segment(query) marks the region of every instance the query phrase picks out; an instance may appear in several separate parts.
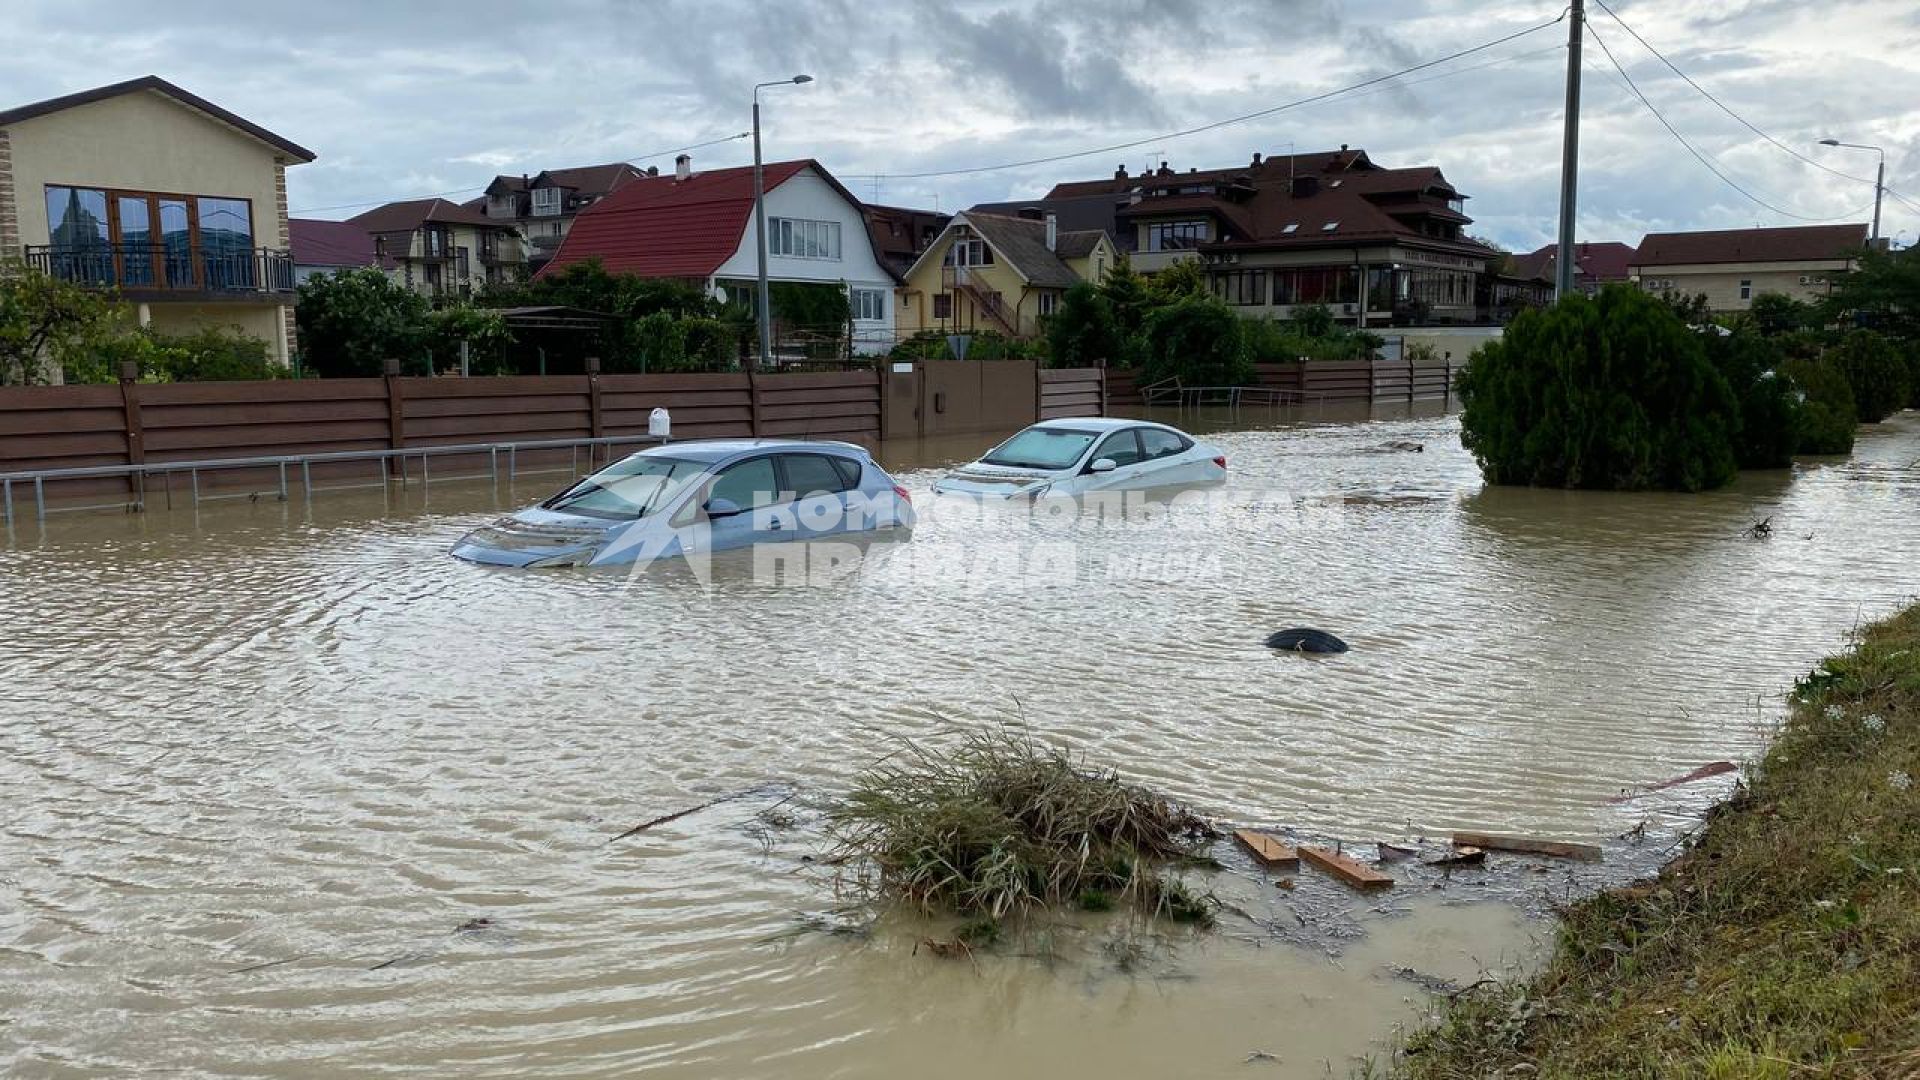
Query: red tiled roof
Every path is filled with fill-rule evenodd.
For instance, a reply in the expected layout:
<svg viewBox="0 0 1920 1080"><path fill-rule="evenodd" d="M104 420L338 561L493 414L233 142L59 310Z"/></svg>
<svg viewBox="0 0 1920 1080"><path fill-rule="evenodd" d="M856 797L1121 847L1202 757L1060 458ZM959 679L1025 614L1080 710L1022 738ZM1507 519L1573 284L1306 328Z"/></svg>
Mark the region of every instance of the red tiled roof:
<svg viewBox="0 0 1920 1080"><path fill-rule="evenodd" d="M355 268L375 265L376 259L371 233L351 222L290 218L288 222L291 253L295 266L342 267Z"/></svg>
<svg viewBox="0 0 1920 1080"><path fill-rule="evenodd" d="M1845 224L1710 231L1647 234L1631 264L1635 266L1787 261L1811 261L1840 259L1867 246L1868 226L1864 224Z"/></svg>
<svg viewBox="0 0 1920 1080"><path fill-rule="evenodd" d="M704 278L710 275L738 250L753 209L752 168L740 167L695 173L683 182L672 175L634 179L580 214L542 275L575 263L597 258L608 272L628 272L648 277ZM811 159L766 164L763 168L765 189L771 191L808 167L828 175Z"/></svg>
<svg viewBox="0 0 1920 1080"><path fill-rule="evenodd" d="M1581 279L1598 282L1625 281L1629 276L1629 266L1635 262L1636 248L1619 242L1581 243L1576 244L1576 273ZM1550 244L1529 253L1513 255L1514 276L1531 279L1550 280L1554 279L1558 245Z"/></svg>

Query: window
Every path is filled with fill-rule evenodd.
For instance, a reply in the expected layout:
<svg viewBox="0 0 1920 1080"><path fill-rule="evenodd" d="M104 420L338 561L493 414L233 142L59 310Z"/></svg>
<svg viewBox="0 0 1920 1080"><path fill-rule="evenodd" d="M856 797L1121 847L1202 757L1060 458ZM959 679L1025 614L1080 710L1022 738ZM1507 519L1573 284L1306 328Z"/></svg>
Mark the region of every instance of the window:
<svg viewBox="0 0 1920 1080"><path fill-rule="evenodd" d="M708 500L726 499L742 509L750 510L772 505L777 499L777 484L772 457L765 456L747 460L731 466L719 474L713 483L708 495Z"/></svg>
<svg viewBox="0 0 1920 1080"><path fill-rule="evenodd" d="M1264 305L1268 303L1268 272L1264 270L1216 271L1213 276L1213 290L1215 295L1230 305L1247 306Z"/></svg>
<svg viewBox="0 0 1920 1080"><path fill-rule="evenodd" d="M851 490L858 487L864 470L858 462L848 458L833 457L829 459L835 468L841 475L845 490Z"/></svg>
<svg viewBox="0 0 1920 1080"><path fill-rule="evenodd" d="M1299 225L1296 221L1288 224L1282 229L1282 235L1291 235L1297 232Z"/></svg>
<svg viewBox="0 0 1920 1080"><path fill-rule="evenodd" d="M1322 231L1328 233L1335 232L1340 224L1338 220L1325 222L1322 227Z"/></svg>
<svg viewBox="0 0 1920 1080"><path fill-rule="evenodd" d="M938 293L933 296L933 318L941 320L952 319L952 295L948 293Z"/></svg>
<svg viewBox="0 0 1920 1080"><path fill-rule="evenodd" d="M1752 281L1749 279L1742 279L1739 284L1739 298L1742 300L1750 300L1752 297Z"/></svg>
<svg viewBox="0 0 1920 1080"><path fill-rule="evenodd" d="M1273 303L1277 305L1354 303L1359 299L1358 277L1353 266L1339 266L1275 271L1273 275Z"/></svg>
<svg viewBox="0 0 1920 1080"><path fill-rule="evenodd" d="M1192 444L1177 433L1159 428L1141 428L1139 433L1146 459L1151 460L1180 454L1189 448Z"/></svg>
<svg viewBox="0 0 1920 1080"><path fill-rule="evenodd" d="M886 293L880 289L849 289L849 301L852 317L857 320L884 320L886 316Z"/></svg>
<svg viewBox="0 0 1920 1080"><path fill-rule="evenodd" d="M488 217L499 218L512 218L517 216L517 201L515 196L510 193L505 195L489 196L486 212Z"/></svg>
<svg viewBox="0 0 1920 1080"><path fill-rule="evenodd" d="M1060 294L1051 292L1043 292L1038 295L1038 314L1042 317L1052 316L1057 308Z"/></svg>
<svg viewBox="0 0 1920 1080"><path fill-rule="evenodd" d="M1092 456L1091 460L1097 461L1103 458L1112 459L1120 467L1136 464L1146 458L1140 447L1137 429L1129 428L1111 434L1101 443Z"/></svg>
<svg viewBox="0 0 1920 1080"><path fill-rule="evenodd" d="M816 495L837 493L846 490L851 486L841 472L835 468L833 459L818 454L791 454L782 456L787 486L794 495L803 498Z"/></svg>
<svg viewBox="0 0 1920 1080"><path fill-rule="evenodd" d="M256 281L250 201L238 198L187 196L49 185L45 189L50 244L48 271L64 280L145 288L252 288Z"/></svg>
<svg viewBox="0 0 1920 1080"><path fill-rule="evenodd" d="M957 240L950 248L945 259L945 264L952 266L973 266L992 265L994 261L992 249L984 241L977 239Z"/></svg>
<svg viewBox="0 0 1920 1080"><path fill-rule="evenodd" d="M769 254L787 257L837 260L841 258L840 227L839 222L781 218L773 218L768 221Z"/></svg>
<svg viewBox="0 0 1920 1080"><path fill-rule="evenodd" d="M562 213L564 201L564 189L557 187L546 187L532 189L532 215L538 217L556 216Z"/></svg>
<svg viewBox="0 0 1920 1080"><path fill-rule="evenodd" d="M1147 226L1148 251L1189 250L1208 240L1207 225L1205 221L1180 221L1176 222L1157 222Z"/></svg>
<svg viewBox="0 0 1920 1080"><path fill-rule="evenodd" d="M706 472L706 467L703 463L653 456L632 456L589 476L541 505L546 509L584 515L617 519L639 518L662 509L673 501L684 488Z"/></svg>
<svg viewBox="0 0 1920 1080"><path fill-rule="evenodd" d="M1063 469L1074 465L1096 438L1096 433L1083 430L1035 426L1025 429L987 453L981 460L985 464L1016 468Z"/></svg>

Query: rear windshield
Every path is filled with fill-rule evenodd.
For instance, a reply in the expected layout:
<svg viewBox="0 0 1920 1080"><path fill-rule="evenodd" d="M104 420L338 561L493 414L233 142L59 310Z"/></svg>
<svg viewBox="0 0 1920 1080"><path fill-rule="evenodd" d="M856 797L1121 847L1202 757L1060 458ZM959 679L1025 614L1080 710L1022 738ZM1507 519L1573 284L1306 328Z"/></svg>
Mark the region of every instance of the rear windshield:
<svg viewBox="0 0 1920 1080"><path fill-rule="evenodd" d="M983 463L1000 466L1055 470L1069 467L1077 462L1097 437L1097 433L1072 429L1032 427L1022 431L998 446L981 459Z"/></svg>
<svg viewBox="0 0 1920 1080"><path fill-rule="evenodd" d="M618 520L644 517L665 508L683 490L708 471L705 463L655 456L633 456L618 462L586 478L540 505L549 510Z"/></svg>

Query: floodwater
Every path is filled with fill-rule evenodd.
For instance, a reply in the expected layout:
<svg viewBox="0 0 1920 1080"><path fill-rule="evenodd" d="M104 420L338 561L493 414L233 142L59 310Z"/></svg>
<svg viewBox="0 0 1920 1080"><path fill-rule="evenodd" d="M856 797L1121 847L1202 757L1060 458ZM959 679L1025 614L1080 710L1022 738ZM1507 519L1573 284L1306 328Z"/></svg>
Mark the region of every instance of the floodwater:
<svg viewBox="0 0 1920 1080"><path fill-rule="evenodd" d="M1622 792L1758 749L1793 677L1915 593L1920 553L1920 419L1910 413L1864 433L1853 459L1811 462L1700 496L1483 489L1450 416L1404 415L1248 416L1213 423L1232 478L1211 500L1124 521L982 520L929 508L937 467L982 449L985 437L885 449L928 518L910 542L808 588L760 585L746 561L722 561L705 584L684 573L501 572L451 561L443 552L464 530L552 491L562 477L317 496L311 504L235 501L142 516L75 514L18 524L0 559L0 1072L22 1077L416 1075L575 1077L1339 1076L1425 1007L1419 979L1466 980L1533 955L1543 931L1530 904L1480 900L1574 887L1558 869L1517 888L1417 877L1363 898L1306 871L1290 894L1238 861L1202 882L1229 902L1214 933L1151 938L1083 919L1043 928L969 962L915 950L942 927L845 911L819 862L808 810L896 739L1009 720L1192 801L1209 814L1363 844L1475 826L1610 843L1608 873L1636 865L1616 836L1647 821L1649 861L1729 778L1613 803ZM1268 654L1260 639L1296 624L1340 633L1354 651L1331 659ZM612 842L634 824L749 788L756 792ZM798 827L764 812L787 797Z"/></svg>

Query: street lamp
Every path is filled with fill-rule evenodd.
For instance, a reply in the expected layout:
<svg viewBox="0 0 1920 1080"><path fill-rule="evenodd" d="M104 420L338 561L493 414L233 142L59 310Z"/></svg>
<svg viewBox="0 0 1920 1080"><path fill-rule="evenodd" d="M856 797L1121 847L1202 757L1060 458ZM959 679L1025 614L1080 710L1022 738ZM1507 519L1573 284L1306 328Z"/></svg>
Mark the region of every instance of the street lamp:
<svg viewBox="0 0 1920 1080"><path fill-rule="evenodd" d="M770 324L770 302L767 266L769 239L766 227L763 174L760 139L760 110L758 94L761 89L778 86L804 84L812 81L812 75L800 74L787 79L756 84L753 89L752 126L754 159L753 180L757 243L757 304L759 339L757 368L769 367L771 347Z"/></svg>
<svg viewBox="0 0 1920 1080"><path fill-rule="evenodd" d="M1882 193L1884 189L1884 169L1885 157L1883 148L1875 146L1843 142L1830 138L1819 140L1821 145L1832 147L1848 148L1875 151L1879 156L1879 161L1875 184L1876 189L1872 228L1870 236L1870 244L1878 239L1880 223Z"/></svg>

